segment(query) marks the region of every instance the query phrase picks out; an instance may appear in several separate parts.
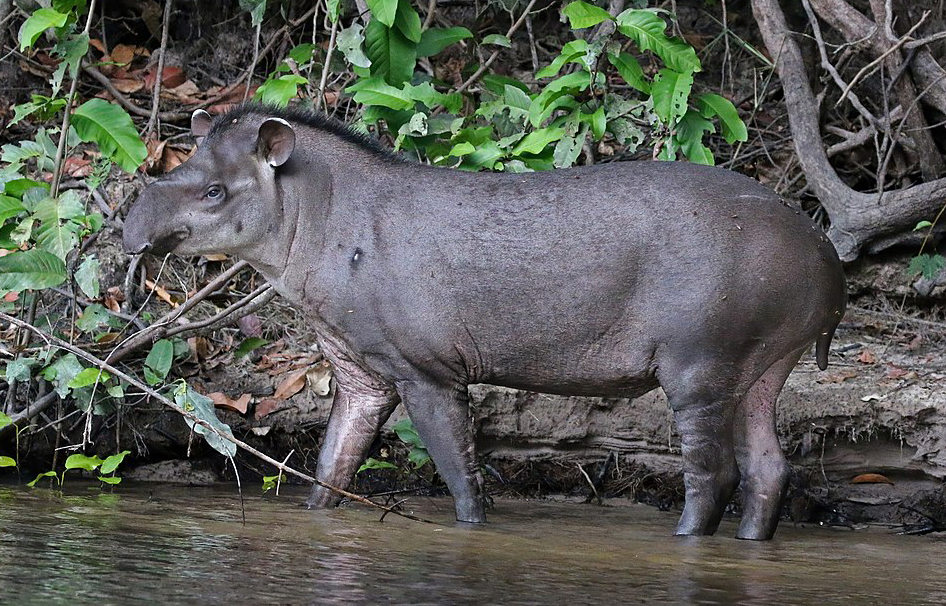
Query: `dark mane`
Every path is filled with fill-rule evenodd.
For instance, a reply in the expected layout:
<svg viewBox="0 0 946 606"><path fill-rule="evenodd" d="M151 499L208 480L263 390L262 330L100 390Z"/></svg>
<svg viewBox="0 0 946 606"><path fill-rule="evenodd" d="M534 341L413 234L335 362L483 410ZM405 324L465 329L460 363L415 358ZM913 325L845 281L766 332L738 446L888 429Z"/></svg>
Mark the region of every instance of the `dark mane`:
<svg viewBox="0 0 946 606"><path fill-rule="evenodd" d="M250 115L280 118L292 124L302 125L334 135L371 153L390 159L399 159L392 150L384 146L377 140L363 133L354 130L351 126L320 112L308 109L296 107L281 108L256 102L245 102L235 106L215 119L207 138L209 139L226 130L233 121Z"/></svg>

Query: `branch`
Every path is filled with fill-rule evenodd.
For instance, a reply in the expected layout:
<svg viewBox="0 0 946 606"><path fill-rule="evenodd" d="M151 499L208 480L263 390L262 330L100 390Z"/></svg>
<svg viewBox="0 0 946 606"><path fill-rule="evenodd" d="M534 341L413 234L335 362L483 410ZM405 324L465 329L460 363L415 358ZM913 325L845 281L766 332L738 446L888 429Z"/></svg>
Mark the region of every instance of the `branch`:
<svg viewBox="0 0 946 606"><path fill-rule="evenodd" d="M68 351L117 377L147 394L195 423L200 425L217 436L271 465L281 471L322 487L351 500L419 522L434 523L425 519L398 511L351 492L326 484L309 475L294 469L272 458L233 436L221 431L191 412L186 410L136 378L124 372L89 353L39 329L31 324L24 322L5 313L0 312L0 318L17 326L31 331L47 343Z"/></svg>
<svg viewBox="0 0 946 606"><path fill-rule="evenodd" d="M496 59L500 53L502 49L496 49L489 57L469 78L456 89L458 93L464 91L481 77ZM531 0L525 8L518 19L511 26L505 35L510 39L513 35L525 21L531 10L537 0Z"/></svg>
<svg viewBox="0 0 946 606"><path fill-rule="evenodd" d="M172 10L172 0L165 0L165 5L162 28L162 32L160 50L155 81L153 89L152 106L150 117L145 130L145 134L144 138L147 140L158 123L158 114L163 75L166 53L170 17Z"/></svg>

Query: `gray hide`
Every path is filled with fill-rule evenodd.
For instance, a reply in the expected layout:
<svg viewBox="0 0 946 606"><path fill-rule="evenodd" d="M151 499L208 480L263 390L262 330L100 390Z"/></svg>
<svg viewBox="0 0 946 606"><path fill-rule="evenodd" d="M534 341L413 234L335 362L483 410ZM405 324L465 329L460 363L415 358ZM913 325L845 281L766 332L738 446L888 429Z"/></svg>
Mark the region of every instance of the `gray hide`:
<svg viewBox="0 0 946 606"><path fill-rule="evenodd" d="M826 367L828 345L846 307L845 279L835 251L818 226L755 180L725 170L686 163L628 162L529 174L471 173L399 161L338 124L315 115L249 105L214 120L202 111L193 116L193 133L203 139L194 157L144 190L125 221L124 244L128 252L227 253L249 261L290 302L307 313L323 352L336 369L337 390L319 458L318 480L346 488L397 402L403 402L454 498L458 521L485 522L483 485L475 450L466 386L483 383L555 394L634 397L661 386L668 396L682 440L686 501L677 534L713 534L736 487L742 482L744 512L737 536L763 540L774 534L789 473L775 430L775 402L784 382L800 357L816 342L819 366ZM316 486L307 503L314 507L334 506L338 499L333 492Z"/></svg>

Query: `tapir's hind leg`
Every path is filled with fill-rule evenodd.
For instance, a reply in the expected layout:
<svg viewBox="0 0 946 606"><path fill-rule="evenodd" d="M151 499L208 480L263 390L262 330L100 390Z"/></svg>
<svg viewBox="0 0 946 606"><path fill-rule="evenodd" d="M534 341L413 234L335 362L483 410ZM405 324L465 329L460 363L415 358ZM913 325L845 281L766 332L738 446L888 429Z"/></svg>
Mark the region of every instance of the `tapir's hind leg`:
<svg viewBox="0 0 946 606"><path fill-rule="evenodd" d="M736 410L734 438L737 462L743 479L742 486L743 514L737 535L740 539L766 540L772 537L778 524L781 507L790 474L790 467L782 451L776 429L776 401L785 382L803 352L796 351L776 362L752 385Z"/></svg>

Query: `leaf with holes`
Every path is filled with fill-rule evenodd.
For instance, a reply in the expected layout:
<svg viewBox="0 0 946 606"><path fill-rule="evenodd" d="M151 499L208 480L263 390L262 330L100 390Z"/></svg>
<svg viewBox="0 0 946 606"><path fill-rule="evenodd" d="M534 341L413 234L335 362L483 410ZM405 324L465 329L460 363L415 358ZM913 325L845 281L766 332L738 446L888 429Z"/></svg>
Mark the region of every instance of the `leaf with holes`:
<svg viewBox="0 0 946 606"><path fill-rule="evenodd" d="M617 16L616 20L619 31L636 42L639 48L643 51L650 50L659 56L667 66L676 71L683 73L689 73L700 71L701 67L695 51L689 44L682 40L666 36L665 32L667 25L661 17L653 10L641 9L628 9Z"/></svg>
<svg viewBox="0 0 946 606"><path fill-rule="evenodd" d="M119 106L101 99L90 99L77 108L72 116L72 121L79 138L85 142L95 142L105 157L120 165L126 172L134 173L147 156L147 149L141 140L129 115Z"/></svg>
<svg viewBox="0 0 946 606"><path fill-rule="evenodd" d="M220 421L215 414L213 400L193 390L182 380L174 393L174 401L184 410L192 414L205 423L226 435L232 436L232 430L228 425ZM185 421L190 428L202 436L209 445L223 455L231 457L236 454L236 444L216 434L205 426L185 416Z"/></svg>
<svg viewBox="0 0 946 606"><path fill-rule="evenodd" d="M69 16L51 8L41 8L33 13L20 27L18 38L21 50L25 50L33 45L41 34L48 29L64 27Z"/></svg>
<svg viewBox="0 0 946 606"><path fill-rule="evenodd" d="M715 132L714 124L693 110L688 110L684 115L677 126L675 137L677 142L687 159L695 163L707 165L714 165L714 158L712 152L703 143L703 137L705 132Z"/></svg>
<svg viewBox="0 0 946 606"><path fill-rule="evenodd" d="M651 92L654 100L654 112L664 124L673 127L687 111L687 102L693 83L693 77L691 73L682 73L666 68L660 70L655 78Z"/></svg>
<svg viewBox="0 0 946 606"><path fill-rule="evenodd" d="M81 290L88 298L93 299L98 297L100 290L99 274L100 262L93 256L86 256L80 264L74 275L77 284Z"/></svg>
<svg viewBox="0 0 946 606"><path fill-rule="evenodd" d="M338 32L336 45L347 61L353 65L362 68L369 68L371 64L370 60L364 53L362 46L364 39L364 32L362 26L357 23Z"/></svg>

